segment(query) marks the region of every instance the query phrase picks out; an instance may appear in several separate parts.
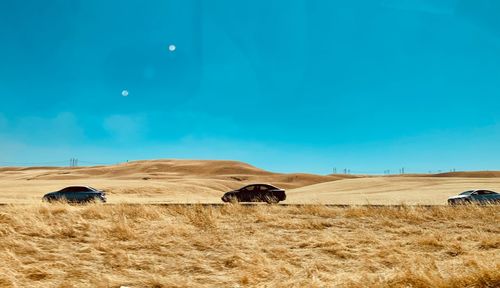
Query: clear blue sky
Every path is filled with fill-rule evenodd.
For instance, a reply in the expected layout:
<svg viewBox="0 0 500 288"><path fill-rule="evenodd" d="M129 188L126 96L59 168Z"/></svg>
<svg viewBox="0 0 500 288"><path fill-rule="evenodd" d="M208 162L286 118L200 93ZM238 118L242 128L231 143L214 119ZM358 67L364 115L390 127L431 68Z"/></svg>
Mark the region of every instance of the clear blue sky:
<svg viewBox="0 0 500 288"><path fill-rule="evenodd" d="M138 1L64 0L37 1L1 0L0 8L0 165L65 161L73 156L83 161L107 163L138 159L175 158L241 160L269 170L288 172L330 173L333 167L359 172L380 173L405 167L407 171L500 169L500 0L251 0L160 0ZM124 89L130 91L127 97L121 96ZM173 52L167 48L172 44L177 46Z"/></svg>

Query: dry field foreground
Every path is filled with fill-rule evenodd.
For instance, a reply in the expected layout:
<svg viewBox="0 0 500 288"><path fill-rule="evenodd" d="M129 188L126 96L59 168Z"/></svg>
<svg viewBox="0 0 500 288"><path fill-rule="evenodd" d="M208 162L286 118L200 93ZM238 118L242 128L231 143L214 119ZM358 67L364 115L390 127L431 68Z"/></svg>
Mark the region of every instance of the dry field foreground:
<svg viewBox="0 0 500 288"><path fill-rule="evenodd" d="M287 207L276 205L208 207L204 206L96 205L81 206L36 204L32 205L15 205L0 207L0 287L177 287L500 287L500 207L432 207L404 206L400 208L331 208L319 205Z"/></svg>
<svg viewBox="0 0 500 288"><path fill-rule="evenodd" d="M88 185L107 190L109 203L221 203L220 198L223 193L250 183L261 182L273 184L287 189L288 198L285 203L312 204L436 204L440 205L445 204L448 197L463 191L473 189L488 189L500 191L500 172L462 172L431 175L376 176L290 174L272 173L241 162L229 161L187 160L155 160L153 161L138 161L109 166L68 168L58 167L0 168L0 203L38 203L45 193L58 190L68 185Z"/></svg>

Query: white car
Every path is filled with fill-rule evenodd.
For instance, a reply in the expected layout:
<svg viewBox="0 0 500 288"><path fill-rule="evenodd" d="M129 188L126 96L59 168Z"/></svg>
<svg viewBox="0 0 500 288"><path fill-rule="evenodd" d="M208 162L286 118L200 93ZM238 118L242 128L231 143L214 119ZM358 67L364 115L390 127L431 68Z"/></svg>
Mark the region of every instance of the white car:
<svg viewBox="0 0 500 288"><path fill-rule="evenodd" d="M489 204L500 203L500 194L496 192L488 190L471 190L460 193L459 195L450 197L448 199L448 205L467 204L474 203L485 204Z"/></svg>

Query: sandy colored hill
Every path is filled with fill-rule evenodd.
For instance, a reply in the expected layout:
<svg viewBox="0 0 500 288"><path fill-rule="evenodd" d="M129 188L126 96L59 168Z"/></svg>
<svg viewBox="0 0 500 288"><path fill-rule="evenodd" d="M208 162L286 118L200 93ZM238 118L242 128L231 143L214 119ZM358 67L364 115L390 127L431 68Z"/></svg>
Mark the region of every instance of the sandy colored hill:
<svg viewBox="0 0 500 288"><path fill-rule="evenodd" d="M274 173L260 169L242 162L232 161L204 160L154 160L150 161L137 161L115 165L107 166L81 167L72 168L62 167L30 167L26 168L6 167L0 169L0 178L13 178L19 180L64 180L98 178L125 180L168 180L182 178L195 178L224 180L242 182L246 181L267 180L277 185L281 184L286 188L303 186L322 182L357 177L350 175L330 175L326 176L302 173L286 174Z"/></svg>
<svg viewBox="0 0 500 288"><path fill-rule="evenodd" d="M330 175L326 176L300 173L290 174L275 173L263 170L242 162L232 161L202 160L154 160L150 161L136 161L117 165L73 168L63 167L6 167L0 169L0 203L16 203L30 201L38 201L43 194L71 185L87 185L108 191L110 201L127 202L220 202L221 193L252 183L269 183L287 189L297 188L313 184L355 177L350 175Z"/></svg>
<svg viewBox="0 0 500 288"><path fill-rule="evenodd" d="M305 203L361 204L445 204L448 197L467 190L476 189L487 189L500 191L500 178L473 178L469 177L465 178L455 177L433 177L432 175L427 177L419 176L392 176L368 177L328 182L316 184L294 189L288 191L289 203Z"/></svg>
<svg viewBox="0 0 500 288"><path fill-rule="evenodd" d="M472 178L500 178L500 171L467 171L465 172L455 172L441 173L433 175L435 177L451 177Z"/></svg>
<svg viewBox="0 0 500 288"><path fill-rule="evenodd" d="M445 204L448 197L469 189L483 188L500 191L500 172L459 172L430 175L372 176L296 174L283 174L266 171L242 162L232 161L200 160L154 160L150 161L137 161L115 165L71 168L65 167L8 167L0 168L0 203L17 203L38 202L45 193L58 190L69 185L87 185L106 190L110 202L115 203L125 202L146 203L220 203L220 197L225 192L252 183L269 183L287 189L287 203L376 204Z"/></svg>

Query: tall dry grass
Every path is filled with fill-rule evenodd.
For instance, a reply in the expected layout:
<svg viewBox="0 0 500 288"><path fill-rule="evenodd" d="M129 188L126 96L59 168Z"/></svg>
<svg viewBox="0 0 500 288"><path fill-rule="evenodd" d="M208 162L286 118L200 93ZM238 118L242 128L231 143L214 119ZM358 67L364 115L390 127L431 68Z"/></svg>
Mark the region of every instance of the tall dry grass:
<svg viewBox="0 0 500 288"><path fill-rule="evenodd" d="M370 208L366 207L344 208L331 208L319 205L290 207L261 205L248 207L237 205L218 207L196 205L192 206L98 205L81 206L34 204L33 205L0 207L0 287L287 287L500 287L500 207L432 207Z"/></svg>

